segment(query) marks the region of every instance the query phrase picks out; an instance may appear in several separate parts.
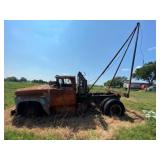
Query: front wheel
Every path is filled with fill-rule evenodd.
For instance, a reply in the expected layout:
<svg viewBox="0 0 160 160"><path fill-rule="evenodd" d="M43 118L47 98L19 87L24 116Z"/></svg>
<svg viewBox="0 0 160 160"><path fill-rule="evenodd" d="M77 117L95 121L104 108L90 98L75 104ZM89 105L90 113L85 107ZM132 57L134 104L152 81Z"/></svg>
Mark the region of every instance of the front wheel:
<svg viewBox="0 0 160 160"><path fill-rule="evenodd" d="M104 109L103 107L104 113L105 115L114 116L119 116L117 117L123 116L125 112L125 108L122 102L116 99L110 99L112 100L108 100L104 105Z"/></svg>

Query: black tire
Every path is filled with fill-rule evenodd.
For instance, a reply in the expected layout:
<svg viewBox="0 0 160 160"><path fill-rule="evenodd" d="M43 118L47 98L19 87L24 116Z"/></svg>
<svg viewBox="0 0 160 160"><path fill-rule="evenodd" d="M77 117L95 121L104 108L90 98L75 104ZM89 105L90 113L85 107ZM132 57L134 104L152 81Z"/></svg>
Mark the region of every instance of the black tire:
<svg viewBox="0 0 160 160"><path fill-rule="evenodd" d="M104 112L104 106L107 101L111 99L109 98L105 98L105 100L104 98L100 104L100 109L103 114Z"/></svg>
<svg viewBox="0 0 160 160"><path fill-rule="evenodd" d="M116 99L111 99L107 101L104 105L104 113L105 115L114 116L119 116L117 117L123 116L125 112L125 108L122 102Z"/></svg>

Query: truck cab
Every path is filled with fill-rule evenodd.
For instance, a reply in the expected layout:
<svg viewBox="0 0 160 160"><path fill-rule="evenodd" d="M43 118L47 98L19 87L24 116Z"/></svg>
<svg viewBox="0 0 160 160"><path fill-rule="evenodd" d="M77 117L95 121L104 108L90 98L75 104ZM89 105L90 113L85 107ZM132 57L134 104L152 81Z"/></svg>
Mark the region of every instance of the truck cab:
<svg viewBox="0 0 160 160"><path fill-rule="evenodd" d="M76 81L75 76L58 76L58 75L54 78L56 78L56 85L52 86L51 84L50 93L50 110L52 113L55 112L64 113L71 112L75 112L76 108Z"/></svg>

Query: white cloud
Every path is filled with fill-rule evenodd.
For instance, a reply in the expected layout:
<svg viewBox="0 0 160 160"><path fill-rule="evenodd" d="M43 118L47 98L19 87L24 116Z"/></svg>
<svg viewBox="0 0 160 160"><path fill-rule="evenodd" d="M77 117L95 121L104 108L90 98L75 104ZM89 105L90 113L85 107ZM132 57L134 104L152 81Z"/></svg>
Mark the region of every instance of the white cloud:
<svg viewBox="0 0 160 160"><path fill-rule="evenodd" d="M138 66L134 69L138 69L142 67L143 66Z"/></svg>
<svg viewBox="0 0 160 160"><path fill-rule="evenodd" d="M130 70L129 68L122 68L121 71L125 71L126 72Z"/></svg>
<svg viewBox="0 0 160 160"><path fill-rule="evenodd" d="M152 51L156 50L156 49L155 45L154 47L151 47L146 50L148 51Z"/></svg>
<svg viewBox="0 0 160 160"><path fill-rule="evenodd" d="M133 71L134 74L136 70L137 69L138 69L142 67L143 66L136 66Z"/></svg>

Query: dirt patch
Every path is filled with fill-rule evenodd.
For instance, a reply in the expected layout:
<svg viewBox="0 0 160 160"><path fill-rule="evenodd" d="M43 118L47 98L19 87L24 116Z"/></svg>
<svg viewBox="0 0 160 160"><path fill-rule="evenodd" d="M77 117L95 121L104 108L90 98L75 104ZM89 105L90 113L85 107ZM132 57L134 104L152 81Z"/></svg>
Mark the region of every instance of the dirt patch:
<svg viewBox="0 0 160 160"><path fill-rule="evenodd" d="M120 118L114 117L110 117L103 115L99 112L95 110L90 111L83 115L79 116L56 116L32 117L10 116L10 112L13 108L13 107L5 110L5 118L4 123L6 128L9 128L14 130L21 131L31 132L42 137L44 137L44 139L47 139L47 137L54 137L54 139L112 139L113 136L115 131L119 128L124 127L129 128L144 123L144 117L138 112L131 110L127 110L125 116L124 116Z"/></svg>

